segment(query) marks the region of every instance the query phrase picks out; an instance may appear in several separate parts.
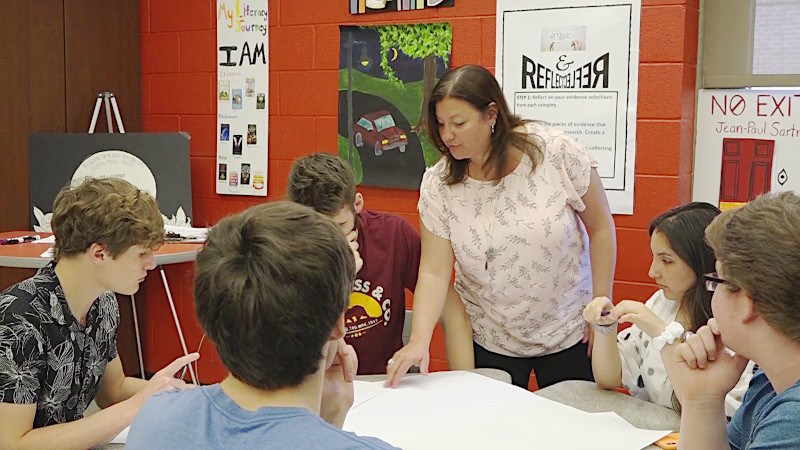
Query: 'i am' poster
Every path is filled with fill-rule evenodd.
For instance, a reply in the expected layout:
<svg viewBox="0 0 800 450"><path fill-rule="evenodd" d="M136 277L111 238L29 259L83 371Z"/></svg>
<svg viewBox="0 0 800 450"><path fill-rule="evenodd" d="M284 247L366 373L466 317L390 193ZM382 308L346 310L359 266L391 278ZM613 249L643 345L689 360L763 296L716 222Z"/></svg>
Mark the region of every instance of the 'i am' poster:
<svg viewBox="0 0 800 450"><path fill-rule="evenodd" d="M267 196L268 138L268 60L269 56L268 33L268 15L267 0L216 0L218 74L217 81L217 153L216 192L220 194Z"/></svg>

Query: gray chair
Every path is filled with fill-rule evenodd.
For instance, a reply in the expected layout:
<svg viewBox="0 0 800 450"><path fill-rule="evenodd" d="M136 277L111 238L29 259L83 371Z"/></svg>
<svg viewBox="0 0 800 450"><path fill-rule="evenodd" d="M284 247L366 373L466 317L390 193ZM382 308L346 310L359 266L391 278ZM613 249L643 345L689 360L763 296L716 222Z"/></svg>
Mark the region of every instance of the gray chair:
<svg viewBox="0 0 800 450"><path fill-rule="evenodd" d="M408 342L411 334L412 320L412 310L406 310L405 314L405 318L402 337L403 344L406 345Z"/></svg>

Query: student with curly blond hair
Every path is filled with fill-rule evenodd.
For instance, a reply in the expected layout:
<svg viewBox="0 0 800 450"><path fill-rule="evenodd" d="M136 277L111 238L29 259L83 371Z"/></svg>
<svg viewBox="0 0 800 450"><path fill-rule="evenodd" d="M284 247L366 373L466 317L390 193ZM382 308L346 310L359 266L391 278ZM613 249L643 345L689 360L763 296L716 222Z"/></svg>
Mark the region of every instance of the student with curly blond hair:
<svg viewBox="0 0 800 450"><path fill-rule="evenodd" d="M52 225L56 239L54 260L37 272L34 276L11 287L0 295L0 418L0 442L12 448L41 448L54 445L79 448L94 447L110 439L130 424L137 411L153 393L168 389L182 389L186 384L172 376L179 368L198 358L196 354L179 358L147 381L125 376L116 347L119 312L114 292L132 296L155 264L153 252L164 240L163 221L155 199L122 179L88 179L79 185L65 187L55 198ZM93 399L104 410L84 418L84 411Z"/></svg>

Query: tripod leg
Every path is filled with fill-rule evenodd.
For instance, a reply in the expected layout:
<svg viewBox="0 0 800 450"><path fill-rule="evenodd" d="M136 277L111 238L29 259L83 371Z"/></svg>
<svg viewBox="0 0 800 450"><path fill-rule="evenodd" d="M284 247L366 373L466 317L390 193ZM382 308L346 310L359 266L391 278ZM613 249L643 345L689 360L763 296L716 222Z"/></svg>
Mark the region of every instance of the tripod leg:
<svg viewBox="0 0 800 450"><path fill-rule="evenodd" d="M120 133L125 133L125 132L118 107L116 99L114 95L115 94L111 94L111 98L110 98L114 113L118 129Z"/></svg>
<svg viewBox="0 0 800 450"><path fill-rule="evenodd" d="M103 92L105 106L107 121L108 133L114 133L113 128L111 115L111 111L109 99L113 94L109 92Z"/></svg>
<svg viewBox="0 0 800 450"><path fill-rule="evenodd" d="M103 97L102 93L98 95L93 113L88 131L89 134L95 133L94 132L97 120L99 115L101 104Z"/></svg>

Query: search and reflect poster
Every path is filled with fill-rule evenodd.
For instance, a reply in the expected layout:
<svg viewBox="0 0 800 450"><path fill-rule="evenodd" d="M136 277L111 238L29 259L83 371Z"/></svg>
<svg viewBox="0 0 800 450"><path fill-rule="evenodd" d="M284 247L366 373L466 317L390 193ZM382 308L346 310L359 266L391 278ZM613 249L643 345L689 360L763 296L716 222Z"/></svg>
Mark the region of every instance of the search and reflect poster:
<svg viewBox="0 0 800 450"><path fill-rule="evenodd" d="M497 0L496 75L512 112L528 119L545 121L564 131L586 147L599 164L598 169L613 214L633 214L633 202L641 0L631 0L614 3L585 0L566 0L559 2L544 0Z"/></svg>

